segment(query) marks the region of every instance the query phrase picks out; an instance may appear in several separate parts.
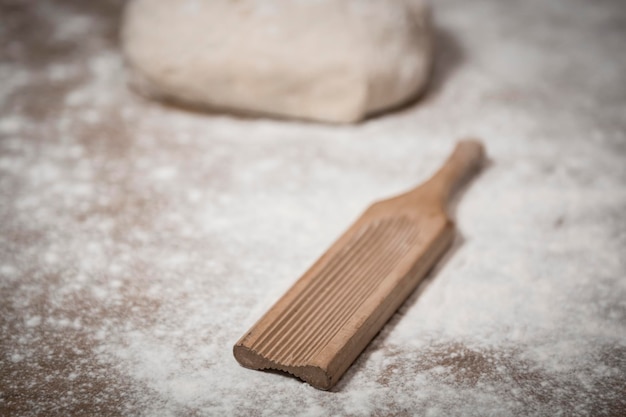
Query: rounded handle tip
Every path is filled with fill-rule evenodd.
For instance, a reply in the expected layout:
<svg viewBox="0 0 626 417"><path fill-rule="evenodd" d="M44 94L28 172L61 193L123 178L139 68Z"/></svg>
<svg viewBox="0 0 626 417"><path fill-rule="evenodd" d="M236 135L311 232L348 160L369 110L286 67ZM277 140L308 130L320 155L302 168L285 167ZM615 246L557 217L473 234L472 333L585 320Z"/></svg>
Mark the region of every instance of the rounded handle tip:
<svg viewBox="0 0 626 417"><path fill-rule="evenodd" d="M433 176L429 182L431 187L435 190L433 194L444 206L454 192L460 188L474 175L482 168L485 158L485 151L484 146L481 141L474 139L466 139L458 142L452 154L440 170Z"/></svg>
<svg viewBox="0 0 626 417"><path fill-rule="evenodd" d="M477 168L481 166L486 158L485 153L485 148L483 144L480 140L472 138L468 138L460 141L457 144L455 152L461 154L462 158L469 163L470 166Z"/></svg>

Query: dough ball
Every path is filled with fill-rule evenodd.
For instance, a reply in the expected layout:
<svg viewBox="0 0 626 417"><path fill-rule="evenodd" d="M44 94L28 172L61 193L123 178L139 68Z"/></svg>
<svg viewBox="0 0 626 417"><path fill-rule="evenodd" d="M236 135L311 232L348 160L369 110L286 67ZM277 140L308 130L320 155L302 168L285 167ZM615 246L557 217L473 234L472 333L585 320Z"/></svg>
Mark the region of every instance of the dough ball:
<svg viewBox="0 0 626 417"><path fill-rule="evenodd" d="M122 26L122 45L131 74L131 80L140 91L152 97L216 109L340 123L359 121L367 115L397 106L414 98L423 88L429 75L432 59L432 39L428 11L424 3L419 0L133 0L127 5Z"/></svg>

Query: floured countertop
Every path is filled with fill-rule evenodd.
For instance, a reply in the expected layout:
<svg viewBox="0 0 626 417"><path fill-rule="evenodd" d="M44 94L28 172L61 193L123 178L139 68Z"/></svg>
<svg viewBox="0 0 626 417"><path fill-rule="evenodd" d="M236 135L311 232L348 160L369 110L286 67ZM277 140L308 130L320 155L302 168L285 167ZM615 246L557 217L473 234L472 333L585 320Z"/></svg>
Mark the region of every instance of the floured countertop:
<svg viewBox="0 0 626 417"><path fill-rule="evenodd" d="M149 102L128 91L116 37L122 1L65 0L29 2L3 0L0 9L0 415L280 416L493 415L624 415L626 405L626 8L621 0L516 2L443 0L434 2L439 53L435 80L425 99L416 105L352 126L320 125L202 114ZM460 235L453 250L368 347L332 392L322 392L283 374L244 370L232 357L232 346L370 202L402 191L426 179L446 157L456 139L469 135L484 139L492 163L459 200L454 212Z"/></svg>

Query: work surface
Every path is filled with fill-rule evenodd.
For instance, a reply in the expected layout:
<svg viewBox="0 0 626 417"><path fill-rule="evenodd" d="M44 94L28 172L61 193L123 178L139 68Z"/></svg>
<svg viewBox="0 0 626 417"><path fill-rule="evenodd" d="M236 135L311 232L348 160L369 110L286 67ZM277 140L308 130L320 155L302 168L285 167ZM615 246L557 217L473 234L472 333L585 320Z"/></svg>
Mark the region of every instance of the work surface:
<svg viewBox="0 0 626 417"><path fill-rule="evenodd" d="M439 53L434 81L426 97L416 104L353 126L332 126L202 114L149 102L128 91L116 38L121 1L61 1L21 2L4 0L0 14L0 415L241 415L377 416L394 415L624 415L626 378L626 6L623 1L434 1ZM398 193L426 179L446 157L456 139L470 134L484 139L492 163L470 186L453 210L460 234L452 250L362 354L332 392L322 392L283 374L245 370L234 361L231 347L371 201Z"/></svg>

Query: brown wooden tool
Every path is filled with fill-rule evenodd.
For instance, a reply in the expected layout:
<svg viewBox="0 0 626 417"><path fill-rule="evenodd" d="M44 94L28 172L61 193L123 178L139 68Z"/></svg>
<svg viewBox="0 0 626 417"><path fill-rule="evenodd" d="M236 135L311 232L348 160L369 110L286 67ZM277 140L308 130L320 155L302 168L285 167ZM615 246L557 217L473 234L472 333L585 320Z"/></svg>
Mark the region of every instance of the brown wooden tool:
<svg viewBox="0 0 626 417"><path fill-rule="evenodd" d="M453 153L441 169L426 183L404 194L373 204L244 336L234 345L234 356L242 366L254 369L274 369L288 372L321 389L330 389L444 253L453 241L454 227L445 210L449 198L481 165L484 155L483 146L479 141L460 141Z"/></svg>

